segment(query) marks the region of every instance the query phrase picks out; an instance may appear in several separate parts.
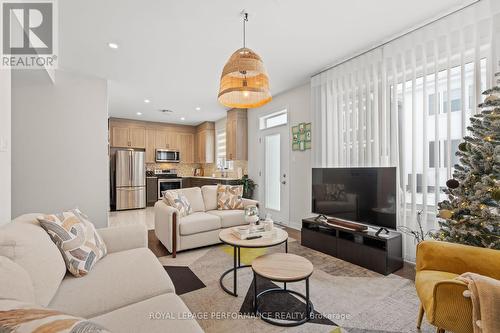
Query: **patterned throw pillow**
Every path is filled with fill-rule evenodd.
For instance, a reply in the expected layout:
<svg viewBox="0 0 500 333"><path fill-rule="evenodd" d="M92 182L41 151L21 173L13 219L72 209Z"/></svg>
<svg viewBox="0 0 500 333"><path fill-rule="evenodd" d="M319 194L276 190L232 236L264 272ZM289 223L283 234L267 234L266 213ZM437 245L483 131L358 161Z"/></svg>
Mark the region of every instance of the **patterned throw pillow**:
<svg viewBox="0 0 500 333"><path fill-rule="evenodd" d="M179 212L180 217L183 217L188 215L192 213L192 208L186 196L183 195L176 191L163 191L163 196L169 206L176 208Z"/></svg>
<svg viewBox="0 0 500 333"><path fill-rule="evenodd" d="M242 197L243 193L243 185L237 185L236 186L230 185L223 185L219 184L217 187L217 210L240 210L244 209Z"/></svg>
<svg viewBox="0 0 500 333"><path fill-rule="evenodd" d="M58 311L41 307L37 305L11 300L0 300L0 332L17 333L30 332L79 333L83 332L94 333L109 333L109 331L97 324L82 318L71 316Z"/></svg>
<svg viewBox="0 0 500 333"><path fill-rule="evenodd" d="M78 208L73 210L56 214L48 215L44 215L37 218L41 225L48 233L61 252L65 261L68 271L77 277L84 276L90 271L97 261L107 254L107 249L105 244L101 237L96 231L94 226L82 212Z"/></svg>

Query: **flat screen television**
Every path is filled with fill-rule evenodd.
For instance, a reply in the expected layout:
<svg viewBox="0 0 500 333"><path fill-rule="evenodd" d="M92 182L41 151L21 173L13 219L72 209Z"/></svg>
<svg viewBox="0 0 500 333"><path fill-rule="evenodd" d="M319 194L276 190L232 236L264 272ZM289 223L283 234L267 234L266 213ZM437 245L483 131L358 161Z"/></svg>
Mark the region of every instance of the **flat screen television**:
<svg viewBox="0 0 500 333"><path fill-rule="evenodd" d="M312 212L316 214L339 218L360 223L381 227L396 229L396 167L360 167L358 168L312 168Z"/></svg>

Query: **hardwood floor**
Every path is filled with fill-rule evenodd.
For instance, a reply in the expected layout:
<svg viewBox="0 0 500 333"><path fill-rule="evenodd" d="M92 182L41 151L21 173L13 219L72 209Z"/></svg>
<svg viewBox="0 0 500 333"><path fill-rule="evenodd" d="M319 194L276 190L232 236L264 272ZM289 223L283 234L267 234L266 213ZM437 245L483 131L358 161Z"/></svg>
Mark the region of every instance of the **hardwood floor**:
<svg viewBox="0 0 500 333"><path fill-rule="evenodd" d="M154 230L148 230L148 245L149 249L158 257L161 257L170 255L170 254L163 244L159 241L155 234Z"/></svg>
<svg viewBox="0 0 500 333"><path fill-rule="evenodd" d="M148 229L148 245L152 252L159 257L170 255L170 254L157 238L154 232L154 207L149 207L139 210L135 210L115 212L109 212L109 226L115 226L135 224L135 223L144 224ZM403 268L393 273L394 274L407 279L414 281L415 277L415 265L411 263L405 262ZM287 227L284 229L288 232L289 236L300 242L301 238L301 231Z"/></svg>
<svg viewBox="0 0 500 333"><path fill-rule="evenodd" d="M404 263L404 267L399 270L395 272L394 273L394 274L407 279L414 281L416 272L415 269L415 265L411 263L405 262ZM288 232L289 236L295 239L300 242L301 240L301 234L300 230L293 229L291 228L285 227L285 230Z"/></svg>

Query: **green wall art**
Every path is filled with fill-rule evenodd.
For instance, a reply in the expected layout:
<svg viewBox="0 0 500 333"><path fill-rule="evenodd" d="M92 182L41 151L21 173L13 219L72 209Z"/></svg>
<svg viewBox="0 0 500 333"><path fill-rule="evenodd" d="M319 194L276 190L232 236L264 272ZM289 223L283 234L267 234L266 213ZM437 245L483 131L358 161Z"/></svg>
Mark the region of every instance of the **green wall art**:
<svg viewBox="0 0 500 333"><path fill-rule="evenodd" d="M311 123L300 123L296 126L292 126L292 151L303 151L307 149L311 149Z"/></svg>

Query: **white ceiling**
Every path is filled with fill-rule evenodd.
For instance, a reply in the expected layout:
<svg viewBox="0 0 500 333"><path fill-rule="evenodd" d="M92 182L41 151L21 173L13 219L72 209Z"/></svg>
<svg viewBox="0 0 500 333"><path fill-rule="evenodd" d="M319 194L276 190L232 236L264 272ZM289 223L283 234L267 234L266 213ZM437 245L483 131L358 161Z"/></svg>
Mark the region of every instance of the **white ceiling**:
<svg viewBox="0 0 500 333"><path fill-rule="evenodd" d="M438 16L471 2L466 0L241 0L58 0L60 15L60 68L109 79L109 115L117 117L191 124L222 118L226 109L217 103L218 85L221 71L228 58L242 43L241 9L245 9L250 13L247 28L247 45L262 56L270 77L272 95L277 94L308 81L310 75L341 59L347 57ZM167 115L157 111L161 108L172 109L174 113ZM106 45L110 42L119 43L119 49L113 50ZM146 105L143 99L148 99L152 102Z"/></svg>

